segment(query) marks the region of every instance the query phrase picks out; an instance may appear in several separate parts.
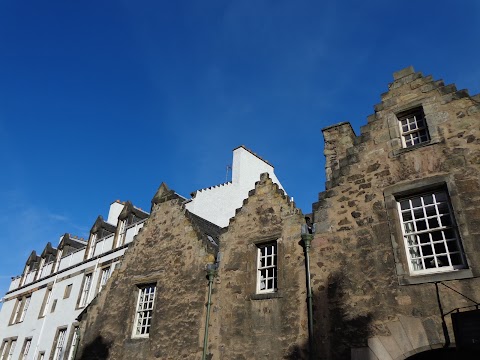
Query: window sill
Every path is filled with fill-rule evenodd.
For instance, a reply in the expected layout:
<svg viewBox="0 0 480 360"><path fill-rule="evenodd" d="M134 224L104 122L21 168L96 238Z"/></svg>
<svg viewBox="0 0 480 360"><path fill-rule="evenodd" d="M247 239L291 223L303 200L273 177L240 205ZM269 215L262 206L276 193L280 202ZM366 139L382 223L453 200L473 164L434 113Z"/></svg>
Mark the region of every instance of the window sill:
<svg viewBox="0 0 480 360"><path fill-rule="evenodd" d="M401 285L410 285L428 283L432 283L440 281L465 279L474 277L471 269L463 269L461 270L452 271L444 272L440 272L421 275L403 275L398 277L399 283Z"/></svg>
<svg viewBox="0 0 480 360"><path fill-rule="evenodd" d="M283 297L281 293L277 291L275 292L266 293L262 293L254 294L250 295L250 300L263 300L268 299L281 298Z"/></svg>
<svg viewBox="0 0 480 360"><path fill-rule="evenodd" d="M431 139L427 141L419 144L414 145L409 147L397 149L393 150L392 153L394 157L421 148L440 143L441 142L437 139Z"/></svg>

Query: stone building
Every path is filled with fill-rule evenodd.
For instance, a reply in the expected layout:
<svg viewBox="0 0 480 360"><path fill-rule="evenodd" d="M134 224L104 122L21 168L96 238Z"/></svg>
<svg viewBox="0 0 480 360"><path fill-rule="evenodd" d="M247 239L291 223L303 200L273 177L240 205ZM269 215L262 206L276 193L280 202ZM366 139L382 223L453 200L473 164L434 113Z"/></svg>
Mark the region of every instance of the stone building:
<svg viewBox="0 0 480 360"><path fill-rule="evenodd" d="M394 74L394 80L359 135L355 135L349 123L341 123L324 129L327 183L311 213L305 217L265 173L225 227L216 226L195 215L164 184L154 198L152 215L105 291L85 310L80 319L85 330L78 353L80 359L307 359L446 359L465 358L474 353L479 339L477 306L480 295L479 283L480 261L478 239L480 228L480 164L479 97L408 68ZM452 317L457 318L454 335Z"/></svg>
<svg viewBox="0 0 480 360"><path fill-rule="evenodd" d="M478 322L478 314L466 310L474 310L480 301L480 128L480 95L470 97L468 92L416 72L410 67L394 74L393 81L358 136L354 134L349 123L340 123L324 129L327 183L325 191L320 193L318 202L313 205L313 217L316 227L312 248L312 276L314 298L315 338L318 359L391 359L456 358L456 352L444 349L454 346L455 339L450 315L441 316L457 309ZM471 346L479 343L480 332L477 324L466 337Z"/></svg>
<svg viewBox="0 0 480 360"><path fill-rule="evenodd" d="M475 96L415 71L411 67L395 73L393 81L357 137L349 123L340 123L323 129L327 182L309 214L304 215L284 192L270 164L243 147L235 148L231 182L194 192L189 200L162 183L152 200L151 212L110 278L89 305L81 309L74 325L80 327L75 359L282 359L367 360L478 359L480 339L480 279L480 95ZM3 340L6 354L14 336ZM11 298L21 299L22 292L8 292ZM100 222L93 228L114 231ZM90 238L85 253L94 252ZM26 266L36 260L33 253Z"/></svg>
<svg viewBox="0 0 480 360"><path fill-rule="evenodd" d="M127 202L114 201L111 205L106 221L100 215L94 223L86 240L67 234L62 236L57 247L47 244L39 256L34 250L27 260L23 273L13 278L9 289L4 298L0 313L0 360L21 359L43 360L48 359L74 359L80 334L77 318L92 300L97 298L111 275L116 273L117 266L121 263L125 253L132 244L135 236L145 224L149 214ZM268 173L279 189L281 185L275 175L272 165L241 145L233 150L232 171L232 180L223 184L195 191L189 199L183 197L170 191L163 184L152 201L152 205L160 204L166 199L181 202L184 207L188 209L188 220L201 235L207 247L202 256L213 257L217 252L219 226L231 217L254 186L261 173ZM141 261L137 259L128 270L129 274L137 272L136 265L140 263L142 272L149 270L146 263L141 263L149 257L142 254ZM179 253L180 249L171 254L174 261L170 265L173 270L183 260L176 257ZM189 287L190 291L199 286L203 291L202 284L193 282ZM175 247L166 247L160 251L168 253ZM125 299L119 298L119 308L124 305ZM185 267L186 274L193 274L192 268L187 272ZM217 206L220 199L222 206ZM107 313L113 309L109 306ZM188 299L193 300L191 294Z"/></svg>

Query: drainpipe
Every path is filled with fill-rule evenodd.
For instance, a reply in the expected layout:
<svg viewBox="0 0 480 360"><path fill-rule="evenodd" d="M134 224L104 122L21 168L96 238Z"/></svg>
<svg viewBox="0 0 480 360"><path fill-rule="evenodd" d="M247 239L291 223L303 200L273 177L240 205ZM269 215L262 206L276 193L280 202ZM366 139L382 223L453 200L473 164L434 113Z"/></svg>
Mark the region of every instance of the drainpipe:
<svg viewBox="0 0 480 360"><path fill-rule="evenodd" d="M309 344L309 358L313 360L313 342L314 338L313 329L313 316L312 293L311 285L310 262L309 255L311 244L313 237L314 227L310 230L307 225L303 225L301 237L303 242L305 254L306 279L307 291L308 320Z"/></svg>
<svg viewBox="0 0 480 360"><path fill-rule="evenodd" d="M208 293L207 308L205 325L204 340L203 351L202 356L202 360L205 360L206 358L208 342L208 330L209 324L211 303L211 299L213 280L216 274L216 264L207 264L207 269L206 269L208 280Z"/></svg>
<svg viewBox="0 0 480 360"><path fill-rule="evenodd" d="M442 328L444 335L445 341L444 348L448 348L450 345L450 339L446 322L445 321L445 314L444 314L441 302L438 285L438 282L435 282L437 301L442 321Z"/></svg>

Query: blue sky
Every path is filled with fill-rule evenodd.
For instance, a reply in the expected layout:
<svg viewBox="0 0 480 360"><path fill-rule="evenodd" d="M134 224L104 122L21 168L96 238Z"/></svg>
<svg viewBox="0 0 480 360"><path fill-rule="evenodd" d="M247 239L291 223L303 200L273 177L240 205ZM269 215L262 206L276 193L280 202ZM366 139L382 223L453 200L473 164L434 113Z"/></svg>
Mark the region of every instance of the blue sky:
<svg viewBox="0 0 480 360"><path fill-rule="evenodd" d="M391 81L393 72L411 65L417 70L475 94L480 91L480 1L306 1L219 0L177 1L10 1L0 1L0 221L0 296L5 293L11 277L20 273L31 250L41 252L48 240L56 246L59 236L66 232L86 237L97 215L107 216L109 204L116 199L129 200L145 210L161 181L187 197L194 190L224 182L226 166L231 162L232 150L242 143L273 164L277 175L288 193L305 213L311 211L311 205L324 188L323 127L341 121L351 121L357 133Z"/></svg>

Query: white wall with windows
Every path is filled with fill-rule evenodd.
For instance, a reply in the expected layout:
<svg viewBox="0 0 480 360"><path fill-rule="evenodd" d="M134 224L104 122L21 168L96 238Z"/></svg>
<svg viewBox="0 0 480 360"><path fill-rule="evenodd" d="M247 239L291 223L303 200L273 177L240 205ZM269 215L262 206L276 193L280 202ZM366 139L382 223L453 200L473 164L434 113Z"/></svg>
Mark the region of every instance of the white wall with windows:
<svg viewBox="0 0 480 360"><path fill-rule="evenodd" d="M196 191L194 196L186 205L187 210L221 227L228 226L230 218L235 216L235 210L243 205L243 200L248 197L248 192L255 188L255 182L259 181L261 173L268 173L273 182L283 189L274 172L274 167L249 150L242 146L233 150L232 175L232 181L226 183Z"/></svg>
<svg viewBox="0 0 480 360"><path fill-rule="evenodd" d="M56 353L54 358L68 359L73 358L74 352L70 347L74 346L76 318L107 282L112 272L123 256L130 243L146 221L142 220L127 228L126 245L113 249L113 235L98 240L95 254L91 258L84 260L85 248L76 251L61 258L56 272L50 273L54 263L42 264L40 271L28 271L29 276L25 276L24 286L20 286L21 275L13 279L8 293L4 296L5 300L0 311L0 353L5 350L5 355L1 359L38 359L42 357L48 360L52 354ZM85 279L87 273L90 277L89 285L87 290ZM113 207L117 217L120 212L118 207ZM12 339L16 340L12 348ZM8 347L1 346L5 342Z"/></svg>

